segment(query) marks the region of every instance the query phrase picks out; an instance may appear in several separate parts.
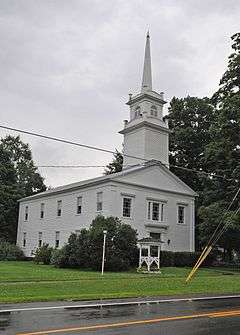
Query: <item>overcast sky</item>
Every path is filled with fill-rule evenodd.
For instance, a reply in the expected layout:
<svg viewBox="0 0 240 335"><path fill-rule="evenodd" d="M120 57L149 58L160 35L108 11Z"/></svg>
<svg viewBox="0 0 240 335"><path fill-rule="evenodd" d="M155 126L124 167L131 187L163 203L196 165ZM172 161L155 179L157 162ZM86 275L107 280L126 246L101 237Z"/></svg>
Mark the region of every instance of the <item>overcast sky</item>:
<svg viewBox="0 0 240 335"><path fill-rule="evenodd" d="M0 0L0 124L27 130L110 149L121 149L122 137L118 132L122 127L124 119L128 118L128 108L125 104L129 92L138 93L141 81L146 30L150 28L153 77L153 88L157 91L164 91L166 100L170 101L173 96L182 97L188 95L201 97L210 95L217 89L220 78L226 68L227 58L231 51L231 35L239 31L240 6L238 0L182 0L147 0L104 0ZM111 155L21 135L22 139L31 145L34 159L37 165L104 165L112 159ZM74 169L48 169L41 168L40 172L44 177L47 185L55 186L101 175L104 168ZM6 136L6 132L0 129L0 137Z"/></svg>

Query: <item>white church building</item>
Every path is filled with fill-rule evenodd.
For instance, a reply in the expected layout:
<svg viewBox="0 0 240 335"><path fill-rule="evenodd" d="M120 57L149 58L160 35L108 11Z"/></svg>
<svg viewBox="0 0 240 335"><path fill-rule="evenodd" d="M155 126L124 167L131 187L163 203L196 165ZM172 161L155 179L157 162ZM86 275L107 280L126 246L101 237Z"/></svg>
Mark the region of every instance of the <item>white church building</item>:
<svg viewBox="0 0 240 335"><path fill-rule="evenodd" d="M54 247L62 247L68 240L71 233L79 233L82 228L88 228L94 218L98 215L119 217L122 222L129 224L137 230L139 239L149 237L163 241L161 249L173 251L194 251L194 228L195 220L194 216L195 210L194 206L196 193L169 170L169 136L171 136L167 121L163 119L163 107L165 103L163 93L158 93L152 90L152 81L150 47L150 37L147 33L142 85L140 94L130 95L127 104L130 109L130 119L124 121L124 128L120 132L124 137L124 160L122 172L82 181L55 188L20 200L19 218L17 240L17 244L23 249L26 256L32 256L36 248L46 243Z"/></svg>

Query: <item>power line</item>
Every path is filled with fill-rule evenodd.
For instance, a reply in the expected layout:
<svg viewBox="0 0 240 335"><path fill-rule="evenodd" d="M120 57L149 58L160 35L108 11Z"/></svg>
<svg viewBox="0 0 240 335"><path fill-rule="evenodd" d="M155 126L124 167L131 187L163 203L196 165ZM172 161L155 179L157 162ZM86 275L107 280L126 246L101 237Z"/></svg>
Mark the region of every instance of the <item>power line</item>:
<svg viewBox="0 0 240 335"><path fill-rule="evenodd" d="M37 165L38 168L103 168L107 166L104 165Z"/></svg>
<svg viewBox="0 0 240 335"><path fill-rule="evenodd" d="M94 146L83 144L76 142L67 140L60 138L55 137L41 134L30 131L23 130L16 128L0 125L0 128L17 132L37 137L55 141L80 147L84 148L98 151L113 154L115 154L115 151L110 150ZM227 178L223 176L210 173L203 171L199 171L197 170L170 164L170 166L179 169L203 175L203 174L208 176L212 178L216 177L231 181L232 180L234 179L230 178ZM125 157L133 158L138 160L142 160L144 162L149 162L149 160L141 157L130 155L124 154ZM64 167L62 166L56 166L58 165L52 166L54 165L50 166L44 165L46 166L38 166L41 167L62 168ZM166 167L168 167L167 165L158 160L155 161L158 162ZM69 168L75 168L75 166L70 164ZM96 167L103 167L101 166L93 166ZM82 167L84 166L78 166L78 168ZM67 168L67 164L65 167L63 168Z"/></svg>

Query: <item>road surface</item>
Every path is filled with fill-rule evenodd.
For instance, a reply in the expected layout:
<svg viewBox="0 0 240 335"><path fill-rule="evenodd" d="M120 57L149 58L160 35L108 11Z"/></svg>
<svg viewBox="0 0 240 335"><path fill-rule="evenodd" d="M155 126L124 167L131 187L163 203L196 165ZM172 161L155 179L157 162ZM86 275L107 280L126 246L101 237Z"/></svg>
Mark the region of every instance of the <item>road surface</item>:
<svg viewBox="0 0 240 335"><path fill-rule="evenodd" d="M170 302L127 305L114 306L81 308L77 307L63 308L64 303L55 303L56 309L38 309L38 307L50 305L36 304L30 305L37 309L6 311L6 309L14 309L29 306L29 305L1 305L0 309L5 312L0 312L0 334L9 335L49 335L53 334L58 335L74 335L78 334L85 335L106 335L111 334L118 335L151 335L155 334L170 335L183 335L202 334L207 335L211 334L226 335L240 334L240 298L225 298L223 299L202 300L194 301L176 301Z"/></svg>

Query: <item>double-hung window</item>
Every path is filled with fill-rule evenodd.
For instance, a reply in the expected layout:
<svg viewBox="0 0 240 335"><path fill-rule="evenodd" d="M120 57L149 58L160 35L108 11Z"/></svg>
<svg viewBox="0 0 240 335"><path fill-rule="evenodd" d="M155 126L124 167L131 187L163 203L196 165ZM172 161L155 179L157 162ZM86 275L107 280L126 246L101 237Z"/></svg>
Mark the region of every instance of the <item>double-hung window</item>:
<svg viewBox="0 0 240 335"><path fill-rule="evenodd" d="M82 212L82 197L80 196L78 197L77 198L77 214L81 214Z"/></svg>
<svg viewBox="0 0 240 335"><path fill-rule="evenodd" d="M25 206L25 212L24 217L25 221L28 221L29 217L29 207L27 206Z"/></svg>
<svg viewBox="0 0 240 335"><path fill-rule="evenodd" d="M180 224L184 224L185 222L185 206L179 205L178 208L178 223Z"/></svg>
<svg viewBox="0 0 240 335"><path fill-rule="evenodd" d="M42 232L39 232L38 235L38 247L42 247Z"/></svg>
<svg viewBox="0 0 240 335"><path fill-rule="evenodd" d="M44 218L44 214L45 204L43 203L41 203L40 208L40 218L43 219Z"/></svg>
<svg viewBox="0 0 240 335"><path fill-rule="evenodd" d="M62 200L58 200L57 203L57 215L59 218L62 214Z"/></svg>
<svg viewBox="0 0 240 335"><path fill-rule="evenodd" d="M25 232L23 232L23 247L26 247L26 241L27 233Z"/></svg>
<svg viewBox="0 0 240 335"><path fill-rule="evenodd" d="M60 243L60 231L56 231L55 234L55 248L58 248Z"/></svg>
<svg viewBox="0 0 240 335"><path fill-rule="evenodd" d="M161 202L155 201L148 201L148 203L147 216L148 220L158 221L163 222L165 219L165 204Z"/></svg>
<svg viewBox="0 0 240 335"><path fill-rule="evenodd" d="M129 219L132 215L132 198L124 197L123 200L123 211L122 213L123 217L128 217Z"/></svg>
<svg viewBox="0 0 240 335"><path fill-rule="evenodd" d="M103 207L103 192L98 192L97 195L97 211L102 211Z"/></svg>

